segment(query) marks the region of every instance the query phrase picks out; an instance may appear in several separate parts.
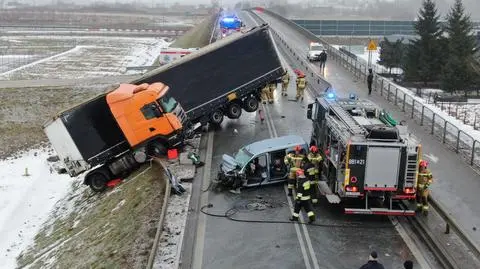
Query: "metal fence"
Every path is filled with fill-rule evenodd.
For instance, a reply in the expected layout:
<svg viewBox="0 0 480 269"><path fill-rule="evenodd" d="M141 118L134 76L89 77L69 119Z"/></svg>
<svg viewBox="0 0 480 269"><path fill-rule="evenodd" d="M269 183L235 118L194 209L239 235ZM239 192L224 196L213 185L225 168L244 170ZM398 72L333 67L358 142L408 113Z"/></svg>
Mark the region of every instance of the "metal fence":
<svg viewBox="0 0 480 269"><path fill-rule="evenodd" d="M366 20L292 20L292 21L316 35L350 36L384 36L401 34L402 35L410 35L414 34L414 21L398 21Z"/></svg>
<svg viewBox="0 0 480 269"><path fill-rule="evenodd" d="M381 76L375 75L373 83L374 90L378 91L381 96L404 112L413 120L428 131L433 136L462 157L472 166L480 167L480 143L458 126L459 124L437 113L422 99L416 96L408 90ZM291 21L282 17L275 13L265 10L264 12L287 23L296 29L310 40L314 40L323 43L332 58L347 69L357 78L366 82L368 71L368 67L366 63L353 58L328 44L326 41L314 35L306 29ZM285 43L286 38L274 33ZM375 73L380 70L374 67ZM303 60L300 64L304 65Z"/></svg>

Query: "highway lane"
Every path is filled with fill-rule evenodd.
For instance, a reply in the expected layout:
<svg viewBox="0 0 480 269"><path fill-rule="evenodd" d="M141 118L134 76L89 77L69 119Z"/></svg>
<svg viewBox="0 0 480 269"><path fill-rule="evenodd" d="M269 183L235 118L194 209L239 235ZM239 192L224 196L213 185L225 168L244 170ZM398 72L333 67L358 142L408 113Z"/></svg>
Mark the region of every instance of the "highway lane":
<svg viewBox="0 0 480 269"><path fill-rule="evenodd" d="M413 254L388 219L383 217L344 216L342 208L329 205L323 200L315 209L319 224L324 224L328 227L301 227L297 230L294 224L269 224L233 222L229 220L215 217L206 217L204 228L204 240L197 242L201 249L202 256L194 258L194 265L200 261L202 268L348 268L358 268L367 258L370 251L374 249L379 251L382 262L389 268L396 268L407 258L414 259ZM306 119L306 109L305 104L312 100L308 95L303 104L289 100L294 97L294 87L292 82L289 89L289 97L282 97L277 90L276 103L266 108L268 122L262 124L255 113L245 113L239 120L226 120L214 135L213 154L210 178L214 177L218 170L222 154L227 153L231 154L242 146L251 142L277 135L298 134L308 140L311 130L310 122ZM209 192L208 202L214 206L207 211L221 214L232 207L243 209L235 217L247 219L287 221L290 216L291 211L283 186L267 186L257 189L245 189L239 196L226 192ZM269 201L271 206L263 210L246 210L246 205L250 202ZM356 227L357 224L363 227L377 227L377 229L365 229Z"/></svg>
<svg viewBox="0 0 480 269"><path fill-rule="evenodd" d="M473 238L480 246L480 232L476 228L480 226L480 196L477 195L480 188L480 178L478 174L458 156L449 150L439 142L429 135L429 126L420 126L415 122L409 118L395 106L389 103L378 94L374 92L372 96L368 96L366 85L363 81L359 81L351 74L333 60L331 59L327 62L327 66L324 75L325 79L330 82L337 91L343 95L353 92L362 98L366 98L371 100L392 112L394 117L399 120L406 120L409 128L421 142L424 153L429 154L435 157L429 160L431 169L435 178L435 182L432 186L433 193L439 202L458 222L467 234ZM284 36L287 37L291 47L293 47L297 50L297 54L306 56L309 40L286 24L275 19L265 14L258 14L269 23L271 27ZM321 74L317 64L310 64L309 67L313 69L317 74Z"/></svg>

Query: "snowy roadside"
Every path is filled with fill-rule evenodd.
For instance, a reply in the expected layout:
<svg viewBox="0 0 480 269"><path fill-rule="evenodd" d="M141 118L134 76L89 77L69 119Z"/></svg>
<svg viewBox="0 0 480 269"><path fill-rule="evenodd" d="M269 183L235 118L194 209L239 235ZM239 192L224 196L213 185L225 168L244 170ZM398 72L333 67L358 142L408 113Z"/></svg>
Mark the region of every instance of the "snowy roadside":
<svg viewBox="0 0 480 269"><path fill-rule="evenodd" d="M44 148L40 149L34 149L24 153L17 158L13 158L0 161L0 211L0 261L0 269L10 269L15 268L16 258L25 248L33 242L35 236L40 229L42 225L47 219L56 202L67 194L72 189L72 179L67 175L60 175L51 170L47 159L54 151L50 148ZM24 176L27 168L29 176Z"/></svg>
<svg viewBox="0 0 480 269"><path fill-rule="evenodd" d="M192 183L188 182L195 176L196 167L190 164L188 159L181 158L177 161L171 162L168 166L172 173L176 176L178 180L183 181L181 184L187 191L181 195L171 194L169 200L162 233L160 238L159 245L153 266L156 269L174 269L178 268L180 260L180 254L182 247L183 240L188 213L188 209L192 191ZM199 135L191 140L192 147L187 147L185 151L182 155L187 155L190 151L198 154L198 149L200 144L201 136Z"/></svg>

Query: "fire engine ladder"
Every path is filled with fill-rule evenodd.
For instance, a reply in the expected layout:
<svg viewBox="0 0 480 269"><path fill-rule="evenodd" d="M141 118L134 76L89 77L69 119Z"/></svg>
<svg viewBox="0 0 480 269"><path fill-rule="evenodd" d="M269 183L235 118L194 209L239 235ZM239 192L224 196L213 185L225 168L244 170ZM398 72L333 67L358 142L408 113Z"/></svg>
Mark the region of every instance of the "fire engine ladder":
<svg viewBox="0 0 480 269"><path fill-rule="evenodd" d="M366 130L356 122L350 114L346 111L340 105L336 103L332 103L330 107L330 110L334 112L338 117L347 127L351 133L351 134L356 135L364 135L366 132Z"/></svg>

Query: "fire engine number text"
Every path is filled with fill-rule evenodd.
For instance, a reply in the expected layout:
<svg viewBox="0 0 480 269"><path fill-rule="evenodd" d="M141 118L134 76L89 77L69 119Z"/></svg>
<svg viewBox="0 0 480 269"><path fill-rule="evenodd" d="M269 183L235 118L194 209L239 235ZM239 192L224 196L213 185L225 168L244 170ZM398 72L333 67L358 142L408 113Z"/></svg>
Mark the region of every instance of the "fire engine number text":
<svg viewBox="0 0 480 269"><path fill-rule="evenodd" d="M365 160L363 159L349 159L349 165L365 165Z"/></svg>

